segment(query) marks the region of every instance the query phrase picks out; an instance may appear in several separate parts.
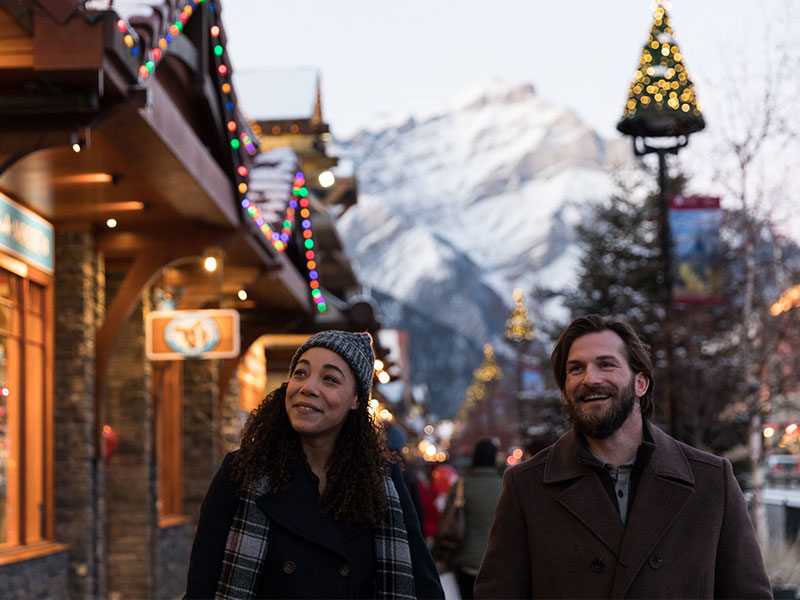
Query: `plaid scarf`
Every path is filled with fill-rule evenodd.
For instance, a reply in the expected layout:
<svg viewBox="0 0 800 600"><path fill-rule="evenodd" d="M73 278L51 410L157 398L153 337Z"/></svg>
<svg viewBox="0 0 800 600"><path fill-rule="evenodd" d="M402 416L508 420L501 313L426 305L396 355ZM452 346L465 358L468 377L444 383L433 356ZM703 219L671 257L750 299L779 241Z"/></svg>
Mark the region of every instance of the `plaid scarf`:
<svg viewBox="0 0 800 600"><path fill-rule="evenodd" d="M240 496L236 513L228 537L216 594L218 600L253 598L268 548L269 518L255 503L256 498L268 490L268 478L264 477L257 485L244 489ZM403 518L403 511L392 479L384 475L384 487L389 504L385 521L372 526L375 555L376 599L402 599L415 600L416 594L410 550Z"/></svg>

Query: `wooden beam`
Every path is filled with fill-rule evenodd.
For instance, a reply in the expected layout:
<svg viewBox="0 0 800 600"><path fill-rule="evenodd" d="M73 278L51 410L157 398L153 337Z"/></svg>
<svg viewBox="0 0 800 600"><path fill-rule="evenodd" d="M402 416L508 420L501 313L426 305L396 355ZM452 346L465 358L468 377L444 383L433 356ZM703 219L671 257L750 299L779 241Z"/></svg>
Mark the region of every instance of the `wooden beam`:
<svg viewBox="0 0 800 600"><path fill-rule="evenodd" d="M97 451L101 452L102 428L102 407L104 403L105 381L109 362L114 343L121 327L136 305L142 293L159 273L163 266L181 256L190 256L202 251L204 244L198 243L194 246L187 244L173 245L171 251L165 251L163 247L142 247L110 304L96 338L95 381L95 418Z"/></svg>

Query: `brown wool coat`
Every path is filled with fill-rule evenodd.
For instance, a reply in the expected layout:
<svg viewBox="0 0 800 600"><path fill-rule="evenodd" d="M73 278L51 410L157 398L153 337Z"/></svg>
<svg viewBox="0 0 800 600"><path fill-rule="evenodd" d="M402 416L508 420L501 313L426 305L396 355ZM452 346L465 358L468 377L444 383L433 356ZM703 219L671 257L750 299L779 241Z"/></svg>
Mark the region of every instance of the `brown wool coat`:
<svg viewBox="0 0 800 600"><path fill-rule="evenodd" d="M506 471L488 546L475 586L476 598L771 598L771 589L742 494L728 461L680 443L651 425L656 447L642 473L626 526L622 523L617 509L592 468L575 461L577 438L570 430L557 443L528 461Z"/></svg>

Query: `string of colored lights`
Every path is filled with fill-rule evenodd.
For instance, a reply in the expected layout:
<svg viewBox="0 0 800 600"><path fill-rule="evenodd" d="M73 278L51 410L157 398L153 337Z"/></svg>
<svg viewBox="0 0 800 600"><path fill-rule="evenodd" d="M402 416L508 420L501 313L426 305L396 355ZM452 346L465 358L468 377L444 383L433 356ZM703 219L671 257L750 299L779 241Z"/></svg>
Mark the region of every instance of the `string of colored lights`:
<svg viewBox="0 0 800 600"><path fill-rule="evenodd" d="M319 312L326 312L327 305L320 289L307 188L303 173L299 172L295 175L291 198L288 203L280 233L276 232L265 220L260 210L247 198L248 184L248 169L241 154L241 148L253 157L258 151L249 135L237 121L230 77L230 68L225 59L225 52L220 26L215 22L218 17L216 4L210 1L207 6L213 23L209 29L222 103L226 118L226 128L237 177L237 190L243 208L254 221L265 238L269 240L277 251L284 253L290 240L299 204L308 281L311 295ZM148 78L164 55L169 46L183 31L184 27L199 5L205 4L205 0L189 0L178 13L176 19L159 38L156 46L150 50L138 70L141 81ZM135 30L123 19L119 19L116 25L123 37L123 42L134 57L141 58L142 42Z"/></svg>

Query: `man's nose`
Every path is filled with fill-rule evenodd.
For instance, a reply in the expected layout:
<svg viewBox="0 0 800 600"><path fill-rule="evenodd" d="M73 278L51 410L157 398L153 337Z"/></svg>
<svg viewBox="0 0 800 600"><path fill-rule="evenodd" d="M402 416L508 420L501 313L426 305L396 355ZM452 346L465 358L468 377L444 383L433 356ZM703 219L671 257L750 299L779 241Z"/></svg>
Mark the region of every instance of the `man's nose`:
<svg viewBox="0 0 800 600"><path fill-rule="evenodd" d="M585 369L584 373L583 382L585 384L593 384L598 383L602 381L600 370L592 365L588 365Z"/></svg>

